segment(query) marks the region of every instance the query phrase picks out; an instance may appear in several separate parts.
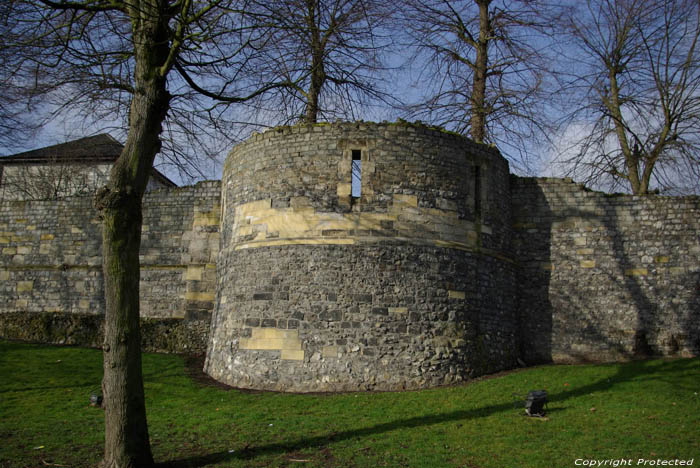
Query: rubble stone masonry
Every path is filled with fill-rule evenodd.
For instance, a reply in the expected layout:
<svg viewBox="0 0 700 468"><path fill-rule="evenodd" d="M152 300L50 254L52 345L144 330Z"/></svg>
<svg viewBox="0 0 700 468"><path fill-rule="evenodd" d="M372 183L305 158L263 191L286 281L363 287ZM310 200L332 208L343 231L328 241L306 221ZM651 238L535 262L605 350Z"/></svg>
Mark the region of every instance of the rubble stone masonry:
<svg viewBox="0 0 700 468"><path fill-rule="evenodd" d="M661 355L696 356L700 351L700 197L679 197L611 195L591 191L569 180L511 177L514 231L513 243L518 261L518 307L521 355L526 362L577 362L628 359L638 356Z"/></svg>
<svg viewBox="0 0 700 468"><path fill-rule="evenodd" d="M87 341L81 323L90 328L91 319L64 321L59 315L68 313L79 316L104 315L101 244L101 224L93 207L91 197L74 197L55 201L4 201L0 207L0 336L65 343L100 345L96 339ZM140 297L142 317L152 319L184 319L201 333L207 333L212 308L215 294L216 262L218 247L220 182L204 182L192 187L165 189L146 194L144 198L144 216L142 237ZM197 349L202 352L207 338L184 333L176 333L179 343L157 344L163 338L145 337L154 343L146 348L182 351Z"/></svg>
<svg viewBox="0 0 700 468"><path fill-rule="evenodd" d="M225 163L222 181L151 192L145 196L141 256L141 303L144 349L174 352L207 352L205 370L216 379L237 387L302 392L422 388L453 383L523 363L609 361L646 356L697 356L700 351L700 198L598 194L565 179L522 178L509 175L507 163L496 150L450 133L416 124L357 123L279 127L256 135L234 148ZM90 198L68 198L60 201L0 202L0 337L59 343L99 346L103 311L100 224Z"/></svg>

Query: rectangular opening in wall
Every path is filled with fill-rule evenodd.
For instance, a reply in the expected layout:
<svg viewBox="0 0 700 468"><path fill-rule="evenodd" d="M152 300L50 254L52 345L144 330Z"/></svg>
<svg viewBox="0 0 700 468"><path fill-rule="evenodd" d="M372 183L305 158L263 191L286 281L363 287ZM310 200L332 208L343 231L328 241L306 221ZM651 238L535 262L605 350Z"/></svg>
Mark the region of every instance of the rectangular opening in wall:
<svg viewBox="0 0 700 468"><path fill-rule="evenodd" d="M351 181L351 195L353 199L361 197L361 150L352 150Z"/></svg>
<svg viewBox="0 0 700 468"><path fill-rule="evenodd" d="M473 195L474 205L474 212L476 217L480 218L482 214L482 200L481 196L482 190L481 169L480 166L473 166L473 182L474 191Z"/></svg>

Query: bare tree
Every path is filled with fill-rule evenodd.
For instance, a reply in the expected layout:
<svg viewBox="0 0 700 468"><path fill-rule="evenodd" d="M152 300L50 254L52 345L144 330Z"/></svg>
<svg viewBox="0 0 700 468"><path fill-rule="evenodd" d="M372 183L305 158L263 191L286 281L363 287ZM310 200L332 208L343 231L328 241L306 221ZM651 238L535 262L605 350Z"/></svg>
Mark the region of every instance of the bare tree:
<svg viewBox="0 0 700 468"><path fill-rule="evenodd" d="M126 119L128 126L125 147L111 170L109 183L98 192L95 203L103 219L103 267L106 304L104 354L105 450L102 467L142 467L153 465L147 427L141 367L139 320L139 254L142 220L141 202L156 154L160 151L163 126L196 132L199 121L191 119L178 120L188 111L219 117L224 112L221 107L246 100L285 83L253 83L240 74L256 49L250 45L265 45L266 32L243 14L244 3L234 0L193 1L189 0L13 0L9 13L20 20L8 32L7 47L23 58L19 72L31 75L32 81L24 84L59 106L56 112L95 112L92 117ZM206 101L194 99L195 95L204 97Z"/></svg>
<svg viewBox="0 0 700 468"><path fill-rule="evenodd" d="M593 184L605 185L610 189L624 188L639 196L657 190L674 193L699 190L700 186L700 77L698 41L700 34L700 4L695 0L589 0L579 4L562 24L574 48L569 47L572 73L565 84L566 107L570 110L565 121L568 130L565 143L561 145L559 161L569 168L570 173Z"/></svg>
<svg viewBox="0 0 700 468"><path fill-rule="evenodd" d="M547 68L544 52L547 44L547 31L557 9L535 0L507 1L477 0L406 0L403 24L417 50L413 59L422 71L418 78L422 94L419 101L410 107L410 116L424 119L462 134L468 134L474 140L481 143L495 143L522 150L527 140L542 134L546 115L543 110L543 94ZM547 12L551 17L546 21L542 12Z"/></svg>
<svg viewBox="0 0 700 468"><path fill-rule="evenodd" d="M31 109L26 95L23 88L20 84L27 79L27 76L21 76L19 67L22 58L12 53L11 48L6 47L6 43L11 36L11 31L17 26L17 18L12 13L12 4L8 2L1 2L0 7L0 82L4 88L0 94L0 146L10 150L21 147L34 132L37 128L36 124L26 117Z"/></svg>
<svg viewBox="0 0 700 468"><path fill-rule="evenodd" d="M381 87L381 75L386 69L381 56L392 43L385 27L389 17L385 3L377 0L274 0L270 1L255 1L254 11L258 18L263 17L270 26L270 38L255 61L251 61L251 68L262 81L283 81L295 84L267 94L253 104L259 119L280 123L299 121L314 123L320 119L357 118L358 110L377 102L388 102L392 99Z"/></svg>

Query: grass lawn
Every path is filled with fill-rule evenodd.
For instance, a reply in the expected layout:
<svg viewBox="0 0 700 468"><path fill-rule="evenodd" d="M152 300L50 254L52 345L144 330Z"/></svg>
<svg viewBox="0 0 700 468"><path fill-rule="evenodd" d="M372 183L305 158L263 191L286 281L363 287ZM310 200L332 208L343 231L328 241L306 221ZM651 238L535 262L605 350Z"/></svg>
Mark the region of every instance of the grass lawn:
<svg viewBox="0 0 700 468"><path fill-rule="evenodd" d="M694 460L694 466L700 465L700 359L656 360L607 365L545 366L523 370L454 387L399 393L356 393L329 395L302 395L235 391L203 383L191 374L181 356L145 354L143 359L150 435L155 459L163 467L397 467L540 468L575 467L577 459L632 459L634 467L639 459ZM103 410L88 406L90 393L99 389L101 378L101 354L98 350L0 342L0 467L92 466L100 460L103 440ZM541 388L549 392L548 418L527 418L522 407L514 408L514 395Z"/></svg>

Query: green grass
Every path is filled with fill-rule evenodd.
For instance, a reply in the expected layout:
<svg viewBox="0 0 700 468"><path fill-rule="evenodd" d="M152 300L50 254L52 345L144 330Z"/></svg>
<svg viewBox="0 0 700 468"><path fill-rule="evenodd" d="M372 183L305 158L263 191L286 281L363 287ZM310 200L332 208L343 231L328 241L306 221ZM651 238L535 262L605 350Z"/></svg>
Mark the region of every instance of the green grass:
<svg viewBox="0 0 700 468"><path fill-rule="evenodd" d="M190 376L181 356L145 354L144 367L149 426L154 456L161 467L211 466L222 467L451 467L487 468L530 467L544 468L573 467L576 459L693 459L700 465L700 359L638 361L624 364L537 367L454 387L412 392L309 395L244 392L205 385ZM88 406L89 393L99 389L101 377L101 352L89 349L21 344L0 341L0 467L92 466L101 458L103 435L103 410ZM514 409L512 394L546 388L550 397L547 419L527 418L520 407Z"/></svg>

